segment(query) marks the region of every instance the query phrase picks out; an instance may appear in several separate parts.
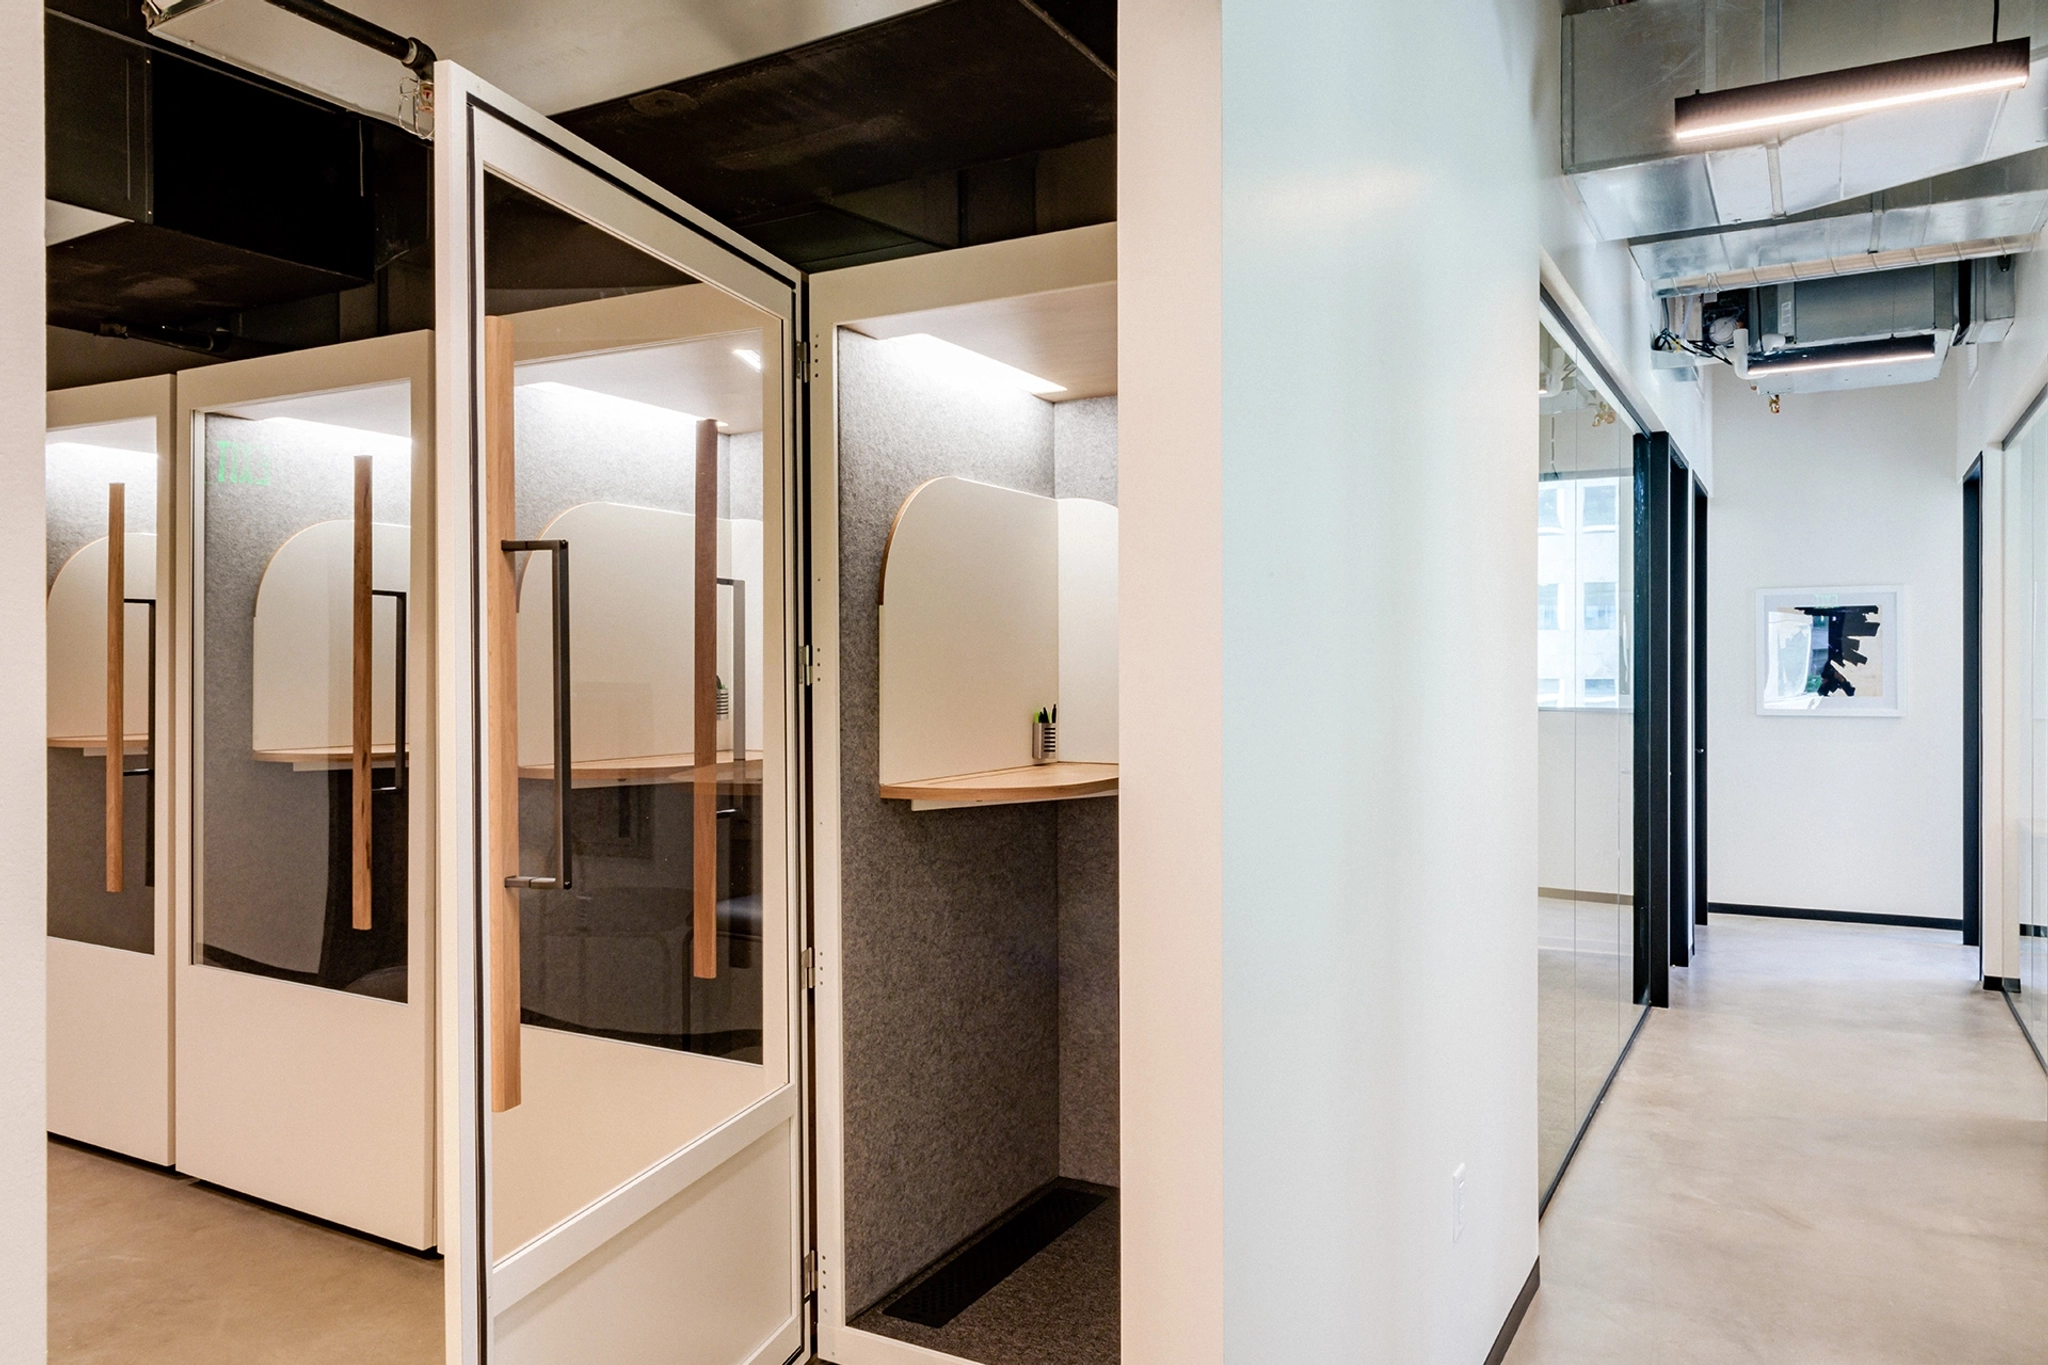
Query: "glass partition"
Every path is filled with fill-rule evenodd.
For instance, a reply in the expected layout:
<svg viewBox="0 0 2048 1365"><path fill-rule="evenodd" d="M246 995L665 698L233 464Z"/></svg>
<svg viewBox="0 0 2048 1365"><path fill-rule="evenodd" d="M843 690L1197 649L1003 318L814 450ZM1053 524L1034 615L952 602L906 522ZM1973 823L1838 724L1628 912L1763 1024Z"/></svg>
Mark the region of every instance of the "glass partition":
<svg viewBox="0 0 2048 1365"><path fill-rule="evenodd" d="M2003 462L2002 526L2007 600L2026 603L2025 612L2004 611L2009 687L2005 710L2006 792L2018 809L2007 809L2007 855L2017 853L2019 888L2017 911L2020 990L2006 995L2038 1052L2048 1053L2048 423L2035 421L2021 437L2008 445ZM2000 889L1995 879L1986 886L1986 899L1995 899ZM2000 611L1996 597L1986 600L1986 613ZM1986 806L1996 812L2001 804L1993 793ZM1987 688L1996 697L1996 678L1986 678Z"/></svg>
<svg viewBox="0 0 2048 1365"><path fill-rule="evenodd" d="M50 431L46 439L46 551L48 875L47 932L53 936L143 954L155 952L153 725L159 463L157 424L153 416ZM118 677L107 668L111 641L118 639L124 662ZM119 746L110 741L111 706L122 714ZM118 570L122 586L116 595L109 579ZM121 526L118 549L111 527Z"/></svg>
<svg viewBox="0 0 2048 1365"><path fill-rule="evenodd" d="M774 566L780 541L770 468L781 456L781 322L507 182L485 179L487 653L492 701L515 719L508 732L493 725L493 763L516 756L515 810L493 809L493 829L517 825L490 877L495 915L517 933L494 941L512 985L518 1032L498 1032L491 1185L494 1251L501 1257L531 1243L788 1082L788 893L772 825L782 790L779 696L770 680L784 618Z"/></svg>
<svg viewBox="0 0 2048 1365"><path fill-rule="evenodd" d="M1547 329L1540 329L1536 609L1539 758L1539 1155L1544 1187L1552 1186L1632 1031L1641 1007L1635 998L1635 907L1633 903L1634 781L1634 428L1571 349Z"/></svg>
<svg viewBox="0 0 2048 1365"><path fill-rule="evenodd" d="M197 656L199 819L195 958L205 965L396 1001L408 999L408 791L403 756L413 468L411 385L402 381L342 392L266 400L197 415L199 641Z"/></svg>

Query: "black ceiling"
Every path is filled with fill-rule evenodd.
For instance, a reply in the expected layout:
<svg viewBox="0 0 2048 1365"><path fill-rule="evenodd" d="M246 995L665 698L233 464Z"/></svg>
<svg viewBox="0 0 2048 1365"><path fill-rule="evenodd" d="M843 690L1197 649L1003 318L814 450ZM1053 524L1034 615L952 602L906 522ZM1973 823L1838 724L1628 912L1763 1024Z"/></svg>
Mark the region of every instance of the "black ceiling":
<svg viewBox="0 0 2048 1365"><path fill-rule="evenodd" d="M1115 4L1113 0L945 0L801 47L561 115L563 124L794 264L813 270L1114 218ZM49 249L49 321L63 327L204 339L231 355L338 340L341 293L374 289L376 331L429 326L430 184L427 148L409 134L149 37L135 0L52 0L47 19L49 194L131 221ZM496 204L501 283L531 306L561 292L647 287L597 233L574 248L514 204Z"/></svg>
<svg viewBox="0 0 2048 1365"><path fill-rule="evenodd" d="M561 123L702 209L743 230L756 223L784 224L778 247L802 265L821 254L786 227L795 217L817 217L821 253L830 257L864 236L864 228L825 201L854 192L1048 151L1115 133L1114 0L1065 0L1045 7L1022 0L944 0L933 5L794 49L558 116Z"/></svg>

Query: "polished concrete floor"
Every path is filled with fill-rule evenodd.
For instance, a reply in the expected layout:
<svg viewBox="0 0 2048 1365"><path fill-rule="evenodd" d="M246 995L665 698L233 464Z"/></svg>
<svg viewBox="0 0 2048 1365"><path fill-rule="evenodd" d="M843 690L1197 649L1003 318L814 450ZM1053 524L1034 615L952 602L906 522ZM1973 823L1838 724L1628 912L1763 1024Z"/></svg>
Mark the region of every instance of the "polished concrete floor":
<svg viewBox="0 0 2048 1365"><path fill-rule="evenodd" d="M1542 1225L1542 1286L1507 1358L1509 1365L1700 1365L2048 1362L2048 1084L2002 999L1978 988L1975 953L1941 932L1717 916L1702 932L1703 951L1675 987L1673 1008L1653 1013L1557 1192Z"/></svg>
<svg viewBox="0 0 2048 1365"><path fill-rule="evenodd" d="M49 1361L67 1365L430 1365L442 1360L442 1265L235 1197L182 1177L53 1141L49 1147Z"/></svg>

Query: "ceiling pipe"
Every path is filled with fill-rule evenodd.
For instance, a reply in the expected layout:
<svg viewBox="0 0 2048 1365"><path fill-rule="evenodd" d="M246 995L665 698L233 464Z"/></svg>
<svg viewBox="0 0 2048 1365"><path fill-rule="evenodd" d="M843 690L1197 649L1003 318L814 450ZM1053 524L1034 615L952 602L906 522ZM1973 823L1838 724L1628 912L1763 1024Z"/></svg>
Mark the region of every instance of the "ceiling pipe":
<svg viewBox="0 0 2048 1365"><path fill-rule="evenodd" d="M265 2L396 60L413 72L423 82L430 82L436 55L425 42L393 32L323 0L265 0ZM199 8L213 0L144 0L147 21L151 27Z"/></svg>
<svg viewBox="0 0 2048 1365"><path fill-rule="evenodd" d="M417 38L407 37L368 21L323 0L265 0L270 4L397 60L423 81L431 80L436 55L428 45Z"/></svg>

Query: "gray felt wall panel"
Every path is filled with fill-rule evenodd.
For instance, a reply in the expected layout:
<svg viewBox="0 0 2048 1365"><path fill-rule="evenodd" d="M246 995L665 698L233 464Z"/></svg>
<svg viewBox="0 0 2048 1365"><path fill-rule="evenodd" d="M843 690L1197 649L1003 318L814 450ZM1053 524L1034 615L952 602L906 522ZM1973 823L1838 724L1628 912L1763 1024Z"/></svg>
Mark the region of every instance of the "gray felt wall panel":
<svg viewBox="0 0 2048 1365"><path fill-rule="evenodd" d="M1043 495L1052 493L1052 406L1022 393L970 392L928 378L880 343L844 330L839 334L842 750L847 1260L847 1300L856 1313L1059 1171L1056 810L1047 804L919 813L878 797L878 670L876 592L887 533L904 497L927 479L952 473Z"/></svg>

